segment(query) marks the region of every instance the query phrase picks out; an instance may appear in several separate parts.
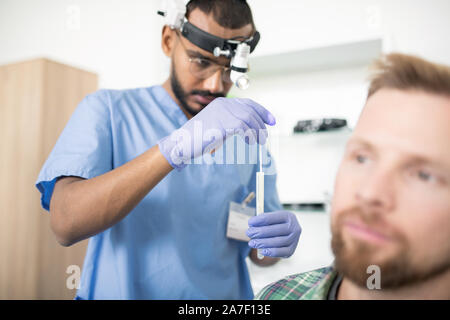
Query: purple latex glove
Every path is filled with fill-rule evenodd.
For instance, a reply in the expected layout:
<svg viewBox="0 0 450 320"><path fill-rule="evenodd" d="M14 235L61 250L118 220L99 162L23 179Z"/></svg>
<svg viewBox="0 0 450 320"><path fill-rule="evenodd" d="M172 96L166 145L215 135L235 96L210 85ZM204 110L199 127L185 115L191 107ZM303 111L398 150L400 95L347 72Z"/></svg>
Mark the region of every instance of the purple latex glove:
<svg viewBox="0 0 450 320"><path fill-rule="evenodd" d="M267 212L250 218L248 222L249 228L246 233L251 240L249 241L248 245L253 248L262 249L261 252L264 256L277 257L282 257L287 258L293 254L297 246L301 232L301 228L296 217L293 213L286 211L275 211L273 212Z"/></svg>
<svg viewBox="0 0 450 320"><path fill-rule="evenodd" d="M158 145L161 152L171 165L173 167L180 170L186 166L186 162L213 150L221 146L228 137L237 134L244 136L247 143L252 144L256 143L265 144L267 137L267 130L265 124L275 125L275 118L269 111L257 103L249 99L229 98L216 98L200 112L181 127L168 136L158 141Z"/></svg>

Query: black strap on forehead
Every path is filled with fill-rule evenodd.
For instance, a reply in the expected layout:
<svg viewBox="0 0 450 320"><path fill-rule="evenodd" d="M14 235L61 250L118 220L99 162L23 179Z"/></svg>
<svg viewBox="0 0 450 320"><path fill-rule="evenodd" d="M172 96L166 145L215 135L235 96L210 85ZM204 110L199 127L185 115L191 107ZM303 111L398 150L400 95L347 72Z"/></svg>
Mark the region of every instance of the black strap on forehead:
<svg viewBox="0 0 450 320"><path fill-rule="evenodd" d="M192 24L187 20L183 25L181 32L183 36L195 45L209 52L213 53L214 49L218 47L222 50L235 50L238 44L233 42L235 41L231 39L224 39L213 35L200 29ZM256 31L252 38L242 41L247 43L250 47L250 51L252 53L260 39L260 35L258 31Z"/></svg>

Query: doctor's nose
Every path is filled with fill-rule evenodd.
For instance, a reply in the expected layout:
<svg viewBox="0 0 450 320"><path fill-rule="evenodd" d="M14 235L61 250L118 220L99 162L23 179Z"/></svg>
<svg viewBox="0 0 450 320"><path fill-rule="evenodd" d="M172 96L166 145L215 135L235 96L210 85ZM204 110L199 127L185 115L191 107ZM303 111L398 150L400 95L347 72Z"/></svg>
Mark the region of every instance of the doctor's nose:
<svg viewBox="0 0 450 320"><path fill-rule="evenodd" d="M212 93L223 93L224 91L224 84L222 78L222 72L224 72L220 69L213 74L209 77L205 79L203 83L204 87L204 90L206 90Z"/></svg>

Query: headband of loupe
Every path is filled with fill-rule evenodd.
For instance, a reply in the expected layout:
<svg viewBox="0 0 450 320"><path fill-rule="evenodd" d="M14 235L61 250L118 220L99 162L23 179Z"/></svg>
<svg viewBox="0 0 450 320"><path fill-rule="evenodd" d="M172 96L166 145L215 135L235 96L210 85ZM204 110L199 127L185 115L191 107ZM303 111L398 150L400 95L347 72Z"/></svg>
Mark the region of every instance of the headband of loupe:
<svg viewBox="0 0 450 320"><path fill-rule="evenodd" d="M188 40L195 45L211 53L216 57L223 56L230 59L230 79L239 89L246 89L249 85L249 78L247 74L248 70L248 61L250 53L254 50L260 39L260 35L258 31L251 37L244 40L230 39L226 39L215 36L198 28L192 24L185 18L186 8L183 0L166 0L164 9L157 13L165 18L165 24L174 29L180 30L181 34Z"/></svg>

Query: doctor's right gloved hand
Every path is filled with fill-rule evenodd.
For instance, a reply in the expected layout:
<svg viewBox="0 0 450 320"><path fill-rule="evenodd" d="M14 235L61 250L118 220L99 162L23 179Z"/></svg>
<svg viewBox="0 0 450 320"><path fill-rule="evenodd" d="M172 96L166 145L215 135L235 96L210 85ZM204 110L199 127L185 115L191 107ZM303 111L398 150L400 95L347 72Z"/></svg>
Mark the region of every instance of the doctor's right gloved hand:
<svg viewBox="0 0 450 320"><path fill-rule="evenodd" d="M247 143L252 144L256 143L265 144L267 137L267 133L266 124L271 125L275 125L275 118L269 111L257 103L249 99L229 98L216 98L200 112L181 127L168 136L158 141L160 151L173 168L180 169L184 168L189 161L221 146L228 137L237 134L244 136Z"/></svg>

